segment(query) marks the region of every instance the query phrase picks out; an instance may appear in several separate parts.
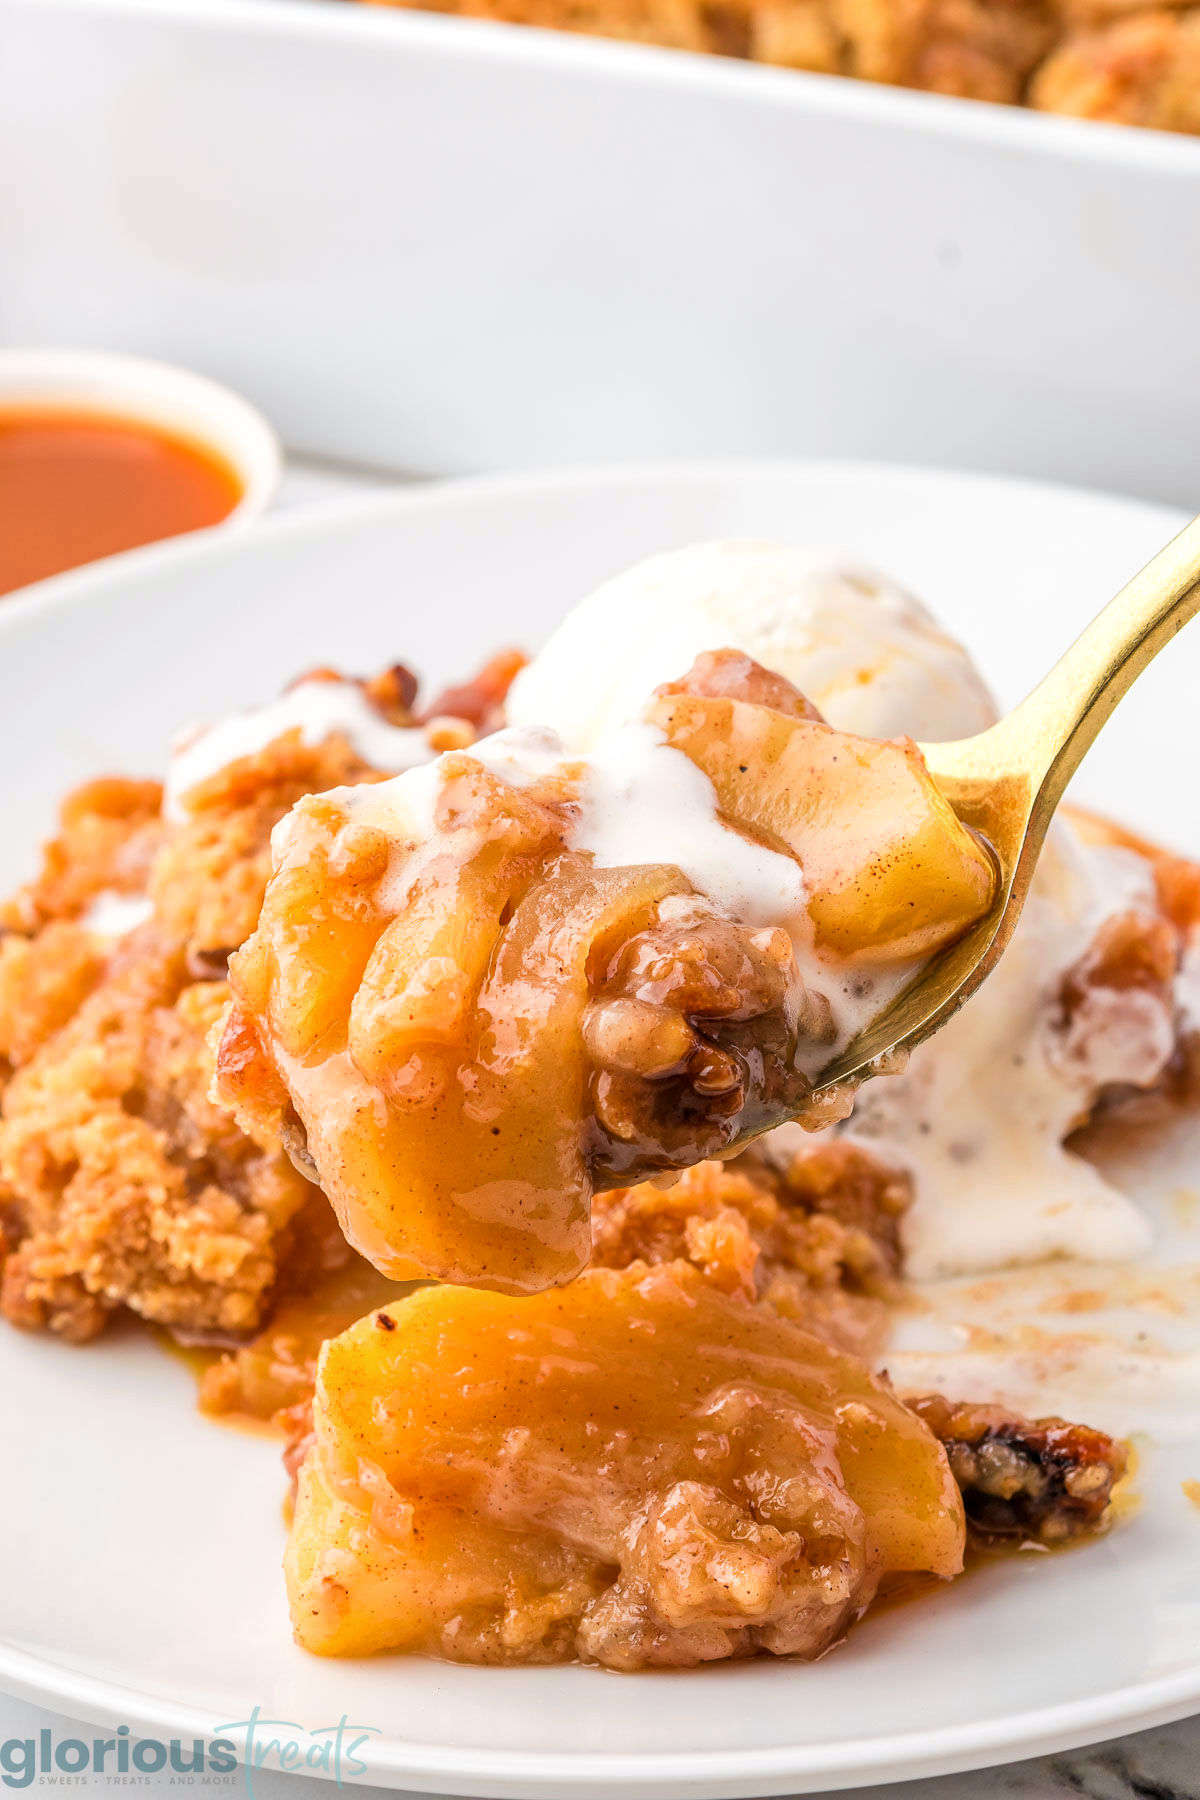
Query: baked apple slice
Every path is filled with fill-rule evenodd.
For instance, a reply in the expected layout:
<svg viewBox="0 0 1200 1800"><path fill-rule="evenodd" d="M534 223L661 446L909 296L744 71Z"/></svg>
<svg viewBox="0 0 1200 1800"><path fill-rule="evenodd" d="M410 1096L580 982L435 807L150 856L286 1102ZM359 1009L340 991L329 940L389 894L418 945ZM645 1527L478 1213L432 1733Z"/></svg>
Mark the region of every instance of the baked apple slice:
<svg viewBox="0 0 1200 1800"><path fill-rule="evenodd" d="M651 703L646 716L711 779L722 813L794 854L803 868L816 947L861 962L928 958L961 935L988 908L996 879L991 855L960 821L931 778L916 745L909 739L878 741L843 733L812 717L797 717L740 699L688 691L686 680L679 689L662 690Z"/></svg>
<svg viewBox="0 0 1200 1800"><path fill-rule="evenodd" d="M771 1312L720 1292L685 1262L589 1271L567 1289L522 1300L466 1289L426 1288L363 1319L325 1346L318 1369L312 1442L303 1463L285 1565L296 1640L326 1656L409 1650L470 1662L550 1662L580 1658L618 1669L689 1665L758 1652L816 1657L868 1607L884 1575L909 1571L950 1578L962 1568L965 1514L945 1453L927 1426L856 1358L833 1349Z"/></svg>

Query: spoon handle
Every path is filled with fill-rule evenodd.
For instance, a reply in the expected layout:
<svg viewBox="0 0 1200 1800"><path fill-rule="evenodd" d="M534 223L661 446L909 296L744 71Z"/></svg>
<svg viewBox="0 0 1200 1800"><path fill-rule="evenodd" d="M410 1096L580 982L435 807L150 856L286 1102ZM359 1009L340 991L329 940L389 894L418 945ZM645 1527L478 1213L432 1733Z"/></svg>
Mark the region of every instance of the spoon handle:
<svg viewBox="0 0 1200 1800"><path fill-rule="evenodd" d="M1031 814L1048 818L1097 735L1135 680L1200 608L1200 516L1163 548L1103 609L1026 699L990 730L960 744L929 747L930 761L962 779L1019 777L1025 789Z"/></svg>

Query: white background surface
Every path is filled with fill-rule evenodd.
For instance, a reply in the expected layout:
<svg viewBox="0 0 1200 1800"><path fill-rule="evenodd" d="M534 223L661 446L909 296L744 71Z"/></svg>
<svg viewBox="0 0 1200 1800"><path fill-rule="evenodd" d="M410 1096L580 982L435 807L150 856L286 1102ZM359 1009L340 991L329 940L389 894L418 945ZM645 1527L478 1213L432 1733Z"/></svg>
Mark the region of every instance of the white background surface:
<svg viewBox="0 0 1200 1800"><path fill-rule="evenodd" d="M1059 1796L1083 1794L1101 1800L1168 1800L1168 1796L1200 1796L1200 1720L1127 1739L1120 1744L983 1773L860 1791L885 1795L890 1800L1001 1800L1001 1796L1029 1796L1031 1800L1058 1800ZM97 1730L21 1702L0 1698L0 1739L35 1737L40 1729L49 1728L58 1739L76 1735L90 1740ZM282 507L300 507L352 488L378 484L317 469L301 468L292 471L279 500ZM254 1790L259 1800L302 1800L315 1792L303 1778L263 1769L255 1779ZM181 1782L163 1774L140 1777L135 1792L181 1792ZM94 1777L58 1783L91 1793L117 1793L124 1789ZM241 1772L216 1786L196 1787L196 1791L240 1794L246 1790ZM351 1791L376 1799L384 1791L354 1783ZM39 1780L30 1791L45 1791Z"/></svg>

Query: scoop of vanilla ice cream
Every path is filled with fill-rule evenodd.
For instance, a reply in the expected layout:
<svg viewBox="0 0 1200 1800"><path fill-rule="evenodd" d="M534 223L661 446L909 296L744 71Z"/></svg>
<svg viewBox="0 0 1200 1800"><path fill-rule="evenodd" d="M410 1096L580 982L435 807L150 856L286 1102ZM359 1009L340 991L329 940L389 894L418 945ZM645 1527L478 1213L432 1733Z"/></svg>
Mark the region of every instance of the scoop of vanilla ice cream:
<svg viewBox="0 0 1200 1800"><path fill-rule="evenodd" d="M683 675L700 652L728 647L742 651L791 681L842 729L885 738L903 733L933 741L972 735L995 721L993 700L963 647L941 630L922 604L877 572L839 553L768 542L728 541L702 544L651 558L598 588L575 607L512 686L506 711L512 725L553 727L569 749L587 752L612 728L638 717L654 688Z"/></svg>

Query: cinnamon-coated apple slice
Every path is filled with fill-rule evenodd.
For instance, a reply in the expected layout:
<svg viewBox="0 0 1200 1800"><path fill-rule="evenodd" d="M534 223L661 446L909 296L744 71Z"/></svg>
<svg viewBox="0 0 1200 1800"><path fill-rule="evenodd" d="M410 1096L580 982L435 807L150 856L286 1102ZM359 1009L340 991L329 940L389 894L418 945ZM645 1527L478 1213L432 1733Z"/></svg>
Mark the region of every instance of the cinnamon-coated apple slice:
<svg viewBox="0 0 1200 1800"><path fill-rule="evenodd" d="M899 961L928 957L958 937L987 908L996 876L990 853L957 818L937 788L912 740L870 740L839 731L822 722L736 699L665 690L652 699L645 717L710 778L723 814L795 855L803 870L817 947L861 961Z"/></svg>
<svg viewBox="0 0 1200 1800"><path fill-rule="evenodd" d="M427 1288L364 1318L324 1348L317 1378L314 1441L302 1468L286 1567L295 1633L302 1646L325 1655L362 1655L393 1648L486 1663L590 1659L618 1669L688 1665L756 1651L813 1657L829 1647L868 1604L889 1572L951 1577L962 1568L964 1513L943 1449L928 1429L865 1364L762 1308L717 1290L688 1263L588 1272L566 1289L521 1300L476 1291Z"/></svg>

